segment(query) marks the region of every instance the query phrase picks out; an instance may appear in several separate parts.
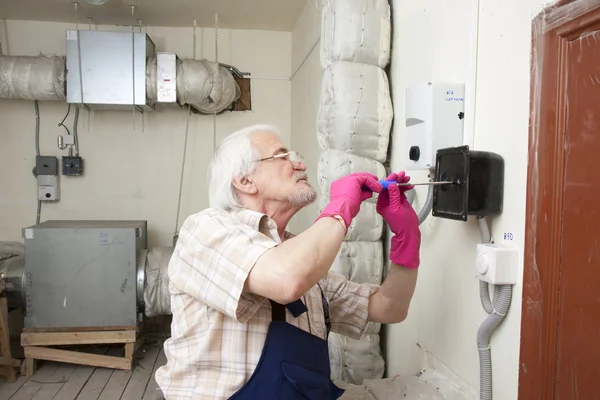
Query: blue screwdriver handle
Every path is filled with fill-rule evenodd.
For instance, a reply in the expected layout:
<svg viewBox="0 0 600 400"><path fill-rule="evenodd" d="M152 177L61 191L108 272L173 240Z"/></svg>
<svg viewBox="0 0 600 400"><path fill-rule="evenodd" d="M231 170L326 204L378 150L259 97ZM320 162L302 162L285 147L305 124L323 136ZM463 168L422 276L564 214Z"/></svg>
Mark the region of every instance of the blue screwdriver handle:
<svg viewBox="0 0 600 400"><path fill-rule="evenodd" d="M379 183L382 185L383 189L384 190L385 190L392 184L397 184L397 181L391 180L379 180ZM372 190L363 184L362 189L367 190Z"/></svg>
<svg viewBox="0 0 600 400"><path fill-rule="evenodd" d="M382 185L383 189L387 189L391 184L397 184L397 181L393 180L379 180L379 183Z"/></svg>

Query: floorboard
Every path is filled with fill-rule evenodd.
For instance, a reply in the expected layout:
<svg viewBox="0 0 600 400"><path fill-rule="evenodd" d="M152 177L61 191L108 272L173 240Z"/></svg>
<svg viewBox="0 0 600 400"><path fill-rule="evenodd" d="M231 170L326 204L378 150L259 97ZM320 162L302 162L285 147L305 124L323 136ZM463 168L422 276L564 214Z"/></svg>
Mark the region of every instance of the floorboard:
<svg viewBox="0 0 600 400"><path fill-rule="evenodd" d="M167 363L162 347L154 344L143 348L136 354L137 364L133 371L126 371L64 363L44 362L32 377L18 376L17 381L13 383L7 383L5 378L0 378L0 400L153 400L162 399L162 394L155 381L154 376L157 369ZM124 350L122 346L105 347L96 348L94 352L117 356L122 356Z"/></svg>

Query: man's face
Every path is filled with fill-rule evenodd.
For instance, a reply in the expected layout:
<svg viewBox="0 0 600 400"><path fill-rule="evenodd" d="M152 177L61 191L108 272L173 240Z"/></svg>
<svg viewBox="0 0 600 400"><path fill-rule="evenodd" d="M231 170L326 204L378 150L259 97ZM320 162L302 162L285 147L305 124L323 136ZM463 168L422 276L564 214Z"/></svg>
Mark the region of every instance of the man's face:
<svg viewBox="0 0 600 400"><path fill-rule="evenodd" d="M258 190L258 194L263 201L276 201L285 202L301 208L315 201L317 193L307 181L306 168L303 162L291 162L296 161L293 156L283 154L290 152L276 135L268 132L254 133L251 139L252 144L259 150L261 160L252 177Z"/></svg>

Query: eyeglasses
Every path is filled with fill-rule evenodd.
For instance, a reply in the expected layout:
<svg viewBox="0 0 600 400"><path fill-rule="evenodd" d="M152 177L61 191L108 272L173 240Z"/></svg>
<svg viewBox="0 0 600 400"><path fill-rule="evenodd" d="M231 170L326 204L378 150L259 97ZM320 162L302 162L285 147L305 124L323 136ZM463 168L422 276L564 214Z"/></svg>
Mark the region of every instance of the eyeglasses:
<svg viewBox="0 0 600 400"><path fill-rule="evenodd" d="M290 152L279 154L269 157L257 160L260 162L261 161L265 161L275 159L284 159L290 161L293 167L297 167L298 165L304 161L303 157L298 153L294 151L290 151Z"/></svg>

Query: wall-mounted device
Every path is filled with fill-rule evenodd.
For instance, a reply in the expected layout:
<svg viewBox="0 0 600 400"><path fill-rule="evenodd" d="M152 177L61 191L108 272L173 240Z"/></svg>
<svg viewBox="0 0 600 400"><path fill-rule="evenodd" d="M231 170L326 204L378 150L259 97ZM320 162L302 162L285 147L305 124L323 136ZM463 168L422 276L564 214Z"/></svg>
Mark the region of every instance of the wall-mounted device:
<svg viewBox="0 0 600 400"><path fill-rule="evenodd" d="M38 195L38 200L45 201L55 201L60 200L60 194L58 178L58 159L53 156L36 156L36 165L35 169L37 177Z"/></svg>
<svg viewBox="0 0 600 400"><path fill-rule="evenodd" d="M82 103L91 108L106 110L131 110L133 105L140 111L149 111L154 110L147 100L146 85L147 60L150 56L155 54L155 45L147 34L142 32L125 32L82 30L66 30L67 51L66 60L68 73L67 78L67 102L77 104Z"/></svg>
<svg viewBox="0 0 600 400"><path fill-rule="evenodd" d="M406 89L406 149L405 153L406 169L410 170L421 169L429 169L435 165L437 150L450 147L462 146L463 142L464 116L464 101L465 85L452 83L435 83L427 82L413 85Z"/></svg>
<svg viewBox="0 0 600 400"><path fill-rule="evenodd" d="M160 52L156 54L156 92L157 103L177 103L177 55L173 53Z"/></svg>
<svg viewBox="0 0 600 400"><path fill-rule="evenodd" d="M470 151L468 146L438 149L436 158L435 181L452 181L456 184L438 186L434 187L432 215L436 217L466 221L468 215L485 216L496 216L502 212L503 202L504 174L504 161L502 157L495 153L483 151Z"/></svg>

